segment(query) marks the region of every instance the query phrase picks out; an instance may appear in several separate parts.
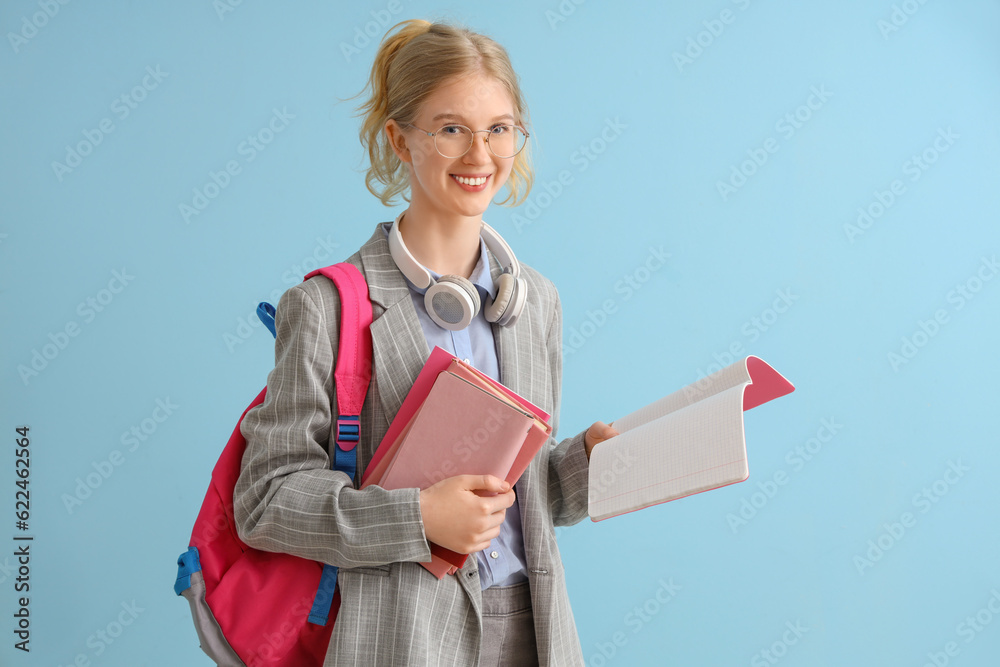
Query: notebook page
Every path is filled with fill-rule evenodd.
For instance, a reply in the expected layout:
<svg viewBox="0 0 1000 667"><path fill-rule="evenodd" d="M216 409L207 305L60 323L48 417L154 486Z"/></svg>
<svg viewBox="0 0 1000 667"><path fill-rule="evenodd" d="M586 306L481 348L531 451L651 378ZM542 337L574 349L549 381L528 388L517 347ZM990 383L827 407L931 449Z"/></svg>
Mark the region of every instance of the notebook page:
<svg viewBox="0 0 1000 667"><path fill-rule="evenodd" d="M746 358L727 367L614 421L613 426L620 434L676 411L723 391L750 382L750 375L748 371Z"/></svg>
<svg viewBox="0 0 1000 667"><path fill-rule="evenodd" d="M748 475L742 410L743 392L748 382L744 382L632 429L595 447L591 454L589 477L589 515L596 521L746 479Z"/></svg>

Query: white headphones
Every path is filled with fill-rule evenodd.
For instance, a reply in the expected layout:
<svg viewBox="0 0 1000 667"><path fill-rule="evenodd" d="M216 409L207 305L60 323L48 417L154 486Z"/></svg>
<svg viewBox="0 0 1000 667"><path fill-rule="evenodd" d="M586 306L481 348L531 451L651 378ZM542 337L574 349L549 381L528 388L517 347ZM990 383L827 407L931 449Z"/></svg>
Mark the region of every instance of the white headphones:
<svg viewBox="0 0 1000 667"><path fill-rule="evenodd" d="M423 299L427 312L434 322L445 329L456 331L467 327L480 310L480 298L478 289L466 278L455 275L443 275L437 282L426 269L414 259L404 244L398 226L405 211L394 220L388 236L390 253L400 271L419 289L427 288ZM503 272L497 279L497 297L487 299L484 315L487 321L510 327L515 323L524 307L527 289L524 280L519 277L520 267L511 249L501 236L486 223L481 222L481 235L487 246L503 268Z"/></svg>

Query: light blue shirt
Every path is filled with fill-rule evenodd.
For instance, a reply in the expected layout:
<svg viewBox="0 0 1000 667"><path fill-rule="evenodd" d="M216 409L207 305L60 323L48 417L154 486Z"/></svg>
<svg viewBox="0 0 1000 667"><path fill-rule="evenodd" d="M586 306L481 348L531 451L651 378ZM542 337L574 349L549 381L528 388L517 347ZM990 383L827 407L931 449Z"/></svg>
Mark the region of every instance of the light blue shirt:
<svg viewBox="0 0 1000 667"><path fill-rule="evenodd" d="M492 327L483 314L483 306L467 328L459 331L451 331L437 325L428 315L424 302L425 289L418 289L407 279L412 300L429 347L438 346L455 356L466 361L485 374L499 382L499 367ZM494 585L513 585L527 580L527 569L518 501L515 497L515 502L506 512L499 536L493 540L488 548L476 553L482 590ZM470 279L480 293L481 303L485 304L487 298L493 296L494 284L490 271L486 243L481 238L479 259ZM383 228L387 235L392 223L384 223ZM436 282L441 275L428 269Z"/></svg>

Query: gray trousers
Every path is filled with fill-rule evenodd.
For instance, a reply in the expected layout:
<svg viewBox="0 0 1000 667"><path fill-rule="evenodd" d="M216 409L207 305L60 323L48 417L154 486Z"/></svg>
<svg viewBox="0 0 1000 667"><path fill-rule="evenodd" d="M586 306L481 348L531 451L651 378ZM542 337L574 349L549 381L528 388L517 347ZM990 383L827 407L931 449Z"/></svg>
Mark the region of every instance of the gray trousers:
<svg viewBox="0 0 1000 667"><path fill-rule="evenodd" d="M510 586L492 586L482 591L482 604L483 640L479 667L528 667L537 665L538 661L529 583L524 582Z"/></svg>

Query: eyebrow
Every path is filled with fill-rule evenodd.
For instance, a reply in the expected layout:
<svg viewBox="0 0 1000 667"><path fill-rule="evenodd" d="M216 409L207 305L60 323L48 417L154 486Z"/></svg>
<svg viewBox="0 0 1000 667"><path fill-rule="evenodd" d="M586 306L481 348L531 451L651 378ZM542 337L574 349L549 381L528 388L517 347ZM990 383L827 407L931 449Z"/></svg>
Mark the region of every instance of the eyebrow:
<svg viewBox="0 0 1000 667"><path fill-rule="evenodd" d="M452 113L441 113L436 115L432 119L432 121L445 120L457 120L461 121L465 119L460 115ZM500 120L509 120L513 122L516 119L510 114L502 114L491 119L491 123Z"/></svg>

